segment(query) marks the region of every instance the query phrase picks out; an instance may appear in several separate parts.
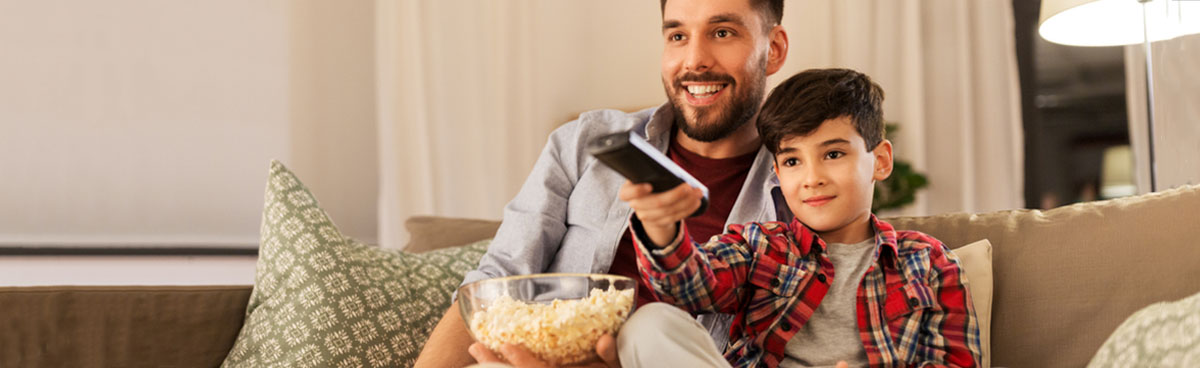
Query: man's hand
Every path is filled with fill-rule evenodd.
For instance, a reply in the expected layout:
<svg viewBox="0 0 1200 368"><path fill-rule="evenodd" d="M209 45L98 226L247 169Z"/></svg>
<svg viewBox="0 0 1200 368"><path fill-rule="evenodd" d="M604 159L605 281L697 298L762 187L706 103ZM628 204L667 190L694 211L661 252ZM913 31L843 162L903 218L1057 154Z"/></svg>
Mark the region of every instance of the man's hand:
<svg viewBox="0 0 1200 368"><path fill-rule="evenodd" d="M686 218L696 211L702 203L703 191L684 183L672 189L659 193L651 193L652 187L649 183L635 184L627 180L622 186L619 193L619 198L629 204L642 224L647 236L654 242L653 247L663 247L674 241L677 234L679 222Z"/></svg>
<svg viewBox="0 0 1200 368"><path fill-rule="evenodd" d="M519 345L508 344L501 347L499 356L480 343L476 342L469 347L468 351L479 363L487 363L491 362L500 363L507 363L519 368L549 368L553 366L539 359L530 352ZM596 350L599 360L586 361L570 367L604 368L621 368L616 348L616 342L614 337L610 335L604 335L597 341Z"/></svg>

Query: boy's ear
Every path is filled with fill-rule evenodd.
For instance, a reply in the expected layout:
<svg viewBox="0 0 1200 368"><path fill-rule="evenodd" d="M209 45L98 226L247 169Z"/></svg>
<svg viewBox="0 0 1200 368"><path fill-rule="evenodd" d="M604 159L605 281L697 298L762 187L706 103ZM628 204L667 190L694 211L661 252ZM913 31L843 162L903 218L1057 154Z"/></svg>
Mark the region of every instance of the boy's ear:
<svg viewBox="0 0 1200 368"><path fill-rule="evenodd" d="M872 152L874 156L874 166L873 179L877 181L887 179L893 171L893 152L892 145L889 140L884 139L875 148Z"/></svg>

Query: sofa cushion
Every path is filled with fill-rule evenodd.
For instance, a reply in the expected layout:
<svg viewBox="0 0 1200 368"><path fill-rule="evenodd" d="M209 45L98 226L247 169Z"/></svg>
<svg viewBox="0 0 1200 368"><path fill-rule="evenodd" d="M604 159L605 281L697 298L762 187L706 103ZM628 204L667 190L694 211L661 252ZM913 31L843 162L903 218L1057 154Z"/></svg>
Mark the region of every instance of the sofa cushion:
<svg viewBox="0 0 1200 368"><path fill-rule="evenodd" d="M1182 298L1194 292L1200 271L1194 264L1200 257L1200 249L1195 240L1200 231L1195 215L1200 206L1200 185L1192 185L1139 196L1070 205L1051 210L1015 210L976 214L957 213L922 217L884 218L898 229L918 230L934 236L954 249L979 239L989 239L993 246L993 294L990 354L993 365L1020 367L1086 365L1107 336L1131 313L1151 303ZM449 225L461 220L441 218L426 225Z"/></svg>
<svg viewBox="0 0 1200 368"><path fill-rule="evenodd" d="M429 216L412 216L405 221L405 227L409 234L409 241L403 249L408 252L417 253L459 245L493 237L501 223L496 221L476 219Z"/></svg>
<svg viewBox="0 0 1200 368"><path fill-rule="evenodd" d="M1200 205L1200 186L1188 186L1140 196L1077 204L1046 211L1034 210L1016 210L977 214L954 214L887 219L897 228L923 231L954 247L979 239L989 239L993 245L994 295L991 344L993 365L1018 367L1086 365L1109 334L1131 313L1151 303L1178 299L1196 292L1200 271L1200 247L1195 243L1200 230L1196 216Z"/></svg>
<svg viewBox="0 0 1200 368"><path fill-rule="evenodd" d="M266 192L259 256L254 287L246 311L245 323L223 366L233 367L374 367L409 366L414 361L429 333L449 306L450 297L467 271L474 268L490 241L485 240L469 245L418 254L369 247L343 236L302 183L280 163L272 162Z"/></svg>
<svg viewBox="0 0 1200 368"><path fill-rule="evenodd" d="M991 244L986 238L958 248L951 251L959 260L965 276L966 284L977 317L980 334L981 352L981 367L986 368L990 367L990 342L992 298L993 294Z"/></svg>
<svg viewBox="0 0 1200 368"><path fill-rule="evenodd" d="M1184 299L1173 302L1156 303L1133 314L1110 336L1088 366L1093 368L1116 367L1193 367L1200 366L1200 329L1200 293Z"/></svg>
<svg viewBox="0 0 1200 368"><path fill-rule="evenodd" d="M0 287L0 367L213 367L219 365L233 345L243 320L245 307L251 291L250 286L39 286L35 287Z"/></svg>

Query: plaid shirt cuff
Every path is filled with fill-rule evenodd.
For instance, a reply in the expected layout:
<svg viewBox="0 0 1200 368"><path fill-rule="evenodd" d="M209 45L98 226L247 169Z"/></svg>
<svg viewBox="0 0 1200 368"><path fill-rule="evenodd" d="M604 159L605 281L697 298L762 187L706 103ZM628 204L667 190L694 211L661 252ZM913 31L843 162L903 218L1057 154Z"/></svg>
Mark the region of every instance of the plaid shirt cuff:
<svg viewBox="0 0 1200 368"><path fill-rule="evenodd" d="M630 228L633 233L634 242L640 254L645 255L644 260L650 264L652 270L667 274L672 274L681 270L693 251L693 247L684 222L679 221L675 239L669 244L661 248L648 246L645 244L654 244L646 234L639 219L633 214L630 219Z"/></svg>

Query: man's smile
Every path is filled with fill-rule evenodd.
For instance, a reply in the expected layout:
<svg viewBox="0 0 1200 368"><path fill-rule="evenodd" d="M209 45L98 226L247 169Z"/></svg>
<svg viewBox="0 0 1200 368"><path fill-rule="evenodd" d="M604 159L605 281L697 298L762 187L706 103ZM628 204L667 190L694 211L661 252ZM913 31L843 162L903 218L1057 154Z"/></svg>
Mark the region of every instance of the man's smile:
<svg viewBox="0 0 1200 368"><path fill-rule="evenodd" d="M715 102L718 97L722 95L728 85L727 83L697 82L685 82L683 85L685 92L685 96L689 104L699 106L709 105Z"/></svg>

